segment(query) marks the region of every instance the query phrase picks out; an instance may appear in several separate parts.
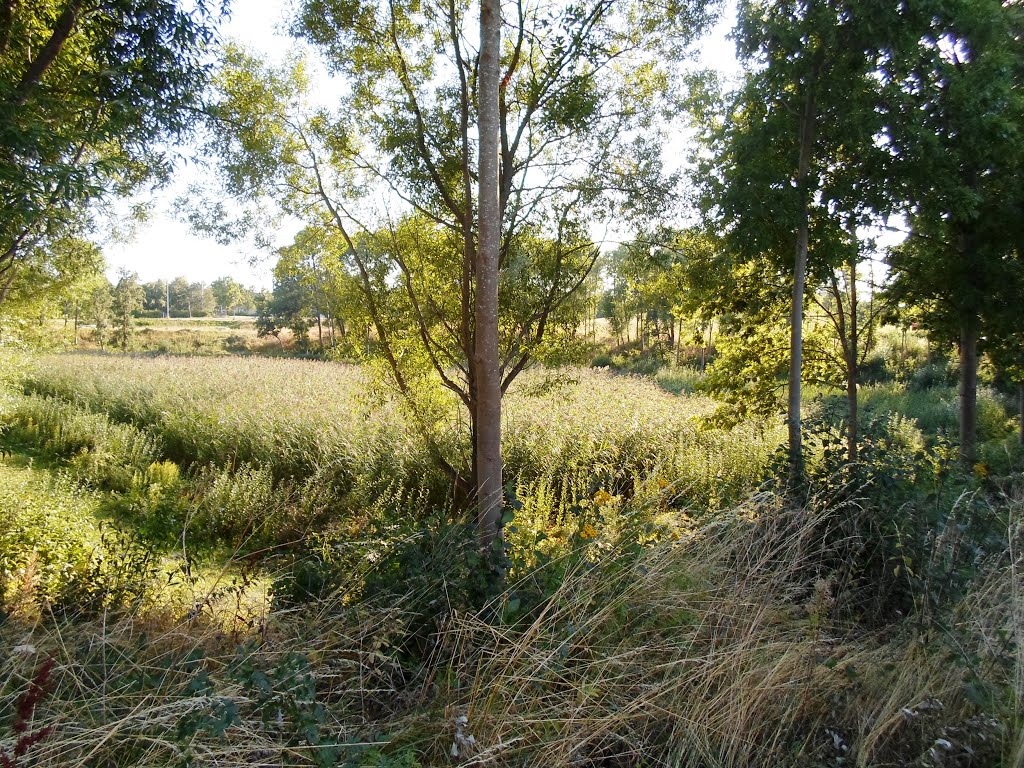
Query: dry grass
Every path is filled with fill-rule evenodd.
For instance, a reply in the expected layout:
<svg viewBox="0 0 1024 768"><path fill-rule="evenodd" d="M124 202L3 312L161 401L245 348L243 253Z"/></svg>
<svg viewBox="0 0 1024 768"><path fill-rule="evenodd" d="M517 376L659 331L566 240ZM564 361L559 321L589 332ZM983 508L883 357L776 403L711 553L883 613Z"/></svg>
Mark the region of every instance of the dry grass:
<svg viewBox="0 0 1024 768"><path fill-rule="evenodd" d="M221 766L315 765L328 754L302 741L299 710L323 707L315 726L321 741L350 742L339 754L338 765L653 766L1018 766L1023 747L1020 705L1023 658L1013 640L1022 637L1021 502L1014 502L1011 556L996 559L945 623L922 629L913 620L874 631L843 620L837 584L814 572L814 513L781 509L764 500L696 530L686 540L640 553L608 552L598 566L579 558L551 597L514 625L495 623L492 610L477 614L452 613L429 633L433 647L422 662L409 663L404 642L420 619L397 604L383 610L325 602L269 615L234 638L212 620L182 622L156 612L145 620L129 617L69 625L6 626L0 632L5 652L0 666L0 711L8 711L46 655L57 657L56 686L41 706L34 728L53 723L55 732L33 750L31 765L154 765L185 764ZM239 715L219 738L206 726L190 732L188 722L212 723L229 701ZM309 663L292 676L312 683L304 694L279 669L296 651ZM970 686L986 685L993 694L983 706L969 696ZM261 688L251 670L262 671L268 689Z"/></svg>

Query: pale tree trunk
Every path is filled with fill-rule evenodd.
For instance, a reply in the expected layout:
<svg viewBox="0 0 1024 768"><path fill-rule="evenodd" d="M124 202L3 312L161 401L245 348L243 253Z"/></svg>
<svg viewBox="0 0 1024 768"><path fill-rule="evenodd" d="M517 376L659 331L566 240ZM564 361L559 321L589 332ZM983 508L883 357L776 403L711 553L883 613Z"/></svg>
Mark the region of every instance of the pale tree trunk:
<svg viewBox="0 0 1024 768"><path fill-rule="evenodd" d="M714 318L711 318L708 323L707 352L707 356L712 356L714 349ZM702 365L702 374L705 369Z"/></svg>
<svg viewBox="0 0 1024 768"><path fill-rule="evenodd" d="M964 464L973 464L975 459L977 408L977 369L978 363L977 352L978 334L974 321L964 322L961 331L960 354L960 405L959 420L960 446L959 455Z"/></svg>
<svg viewBox="0 0 1024 768"><path fill-rule="evenodd" d="M858 440L858 402L857 381L859 373L858 344L860 343L858 329L858 308L856 286L856 259L850 265L850 346L847 364L848 430L848 453L850 462L855 462L859 459Z"/></svg>
<svg viewBox="0 0 1024 768"><path fill-rule="evenodd" d="M803 475L803 457L801 427L801 408L803 317L803 309L807 266L809 231L809 206L807 184L814 139L815 106L813 96L808 92L800 119L799 134L800 132L797 184L801 198L800 218L798 223L791 308L791 359L788 380L788 405L787 414L789 457L791 480L800 480Z"/></svg>
<svg viewBox="0 0 1024 768"><path fill-rule="evenodd" d="M479 246L477 250L475 308L475 341L474 348L477 395L476 444L477 467L476 486L478 505L478 525L481 548L488 552L500 536L503 494L501 439L501 384L498 341L498 283L501 224L499 203L498 170L500 51L500 0L480 0L480 21L481 43L478 74L479 178L478 228Z"/></svg>
<svg viewBox="0 0 1024 768"><path fill-rule="evenodd" d="M706 364L707 348L704 343L704 336L703 327L702 329L698 323L697 329L696 327L697 334L700 338L701 360L701 373L705 372L706 368Z"/></svg>

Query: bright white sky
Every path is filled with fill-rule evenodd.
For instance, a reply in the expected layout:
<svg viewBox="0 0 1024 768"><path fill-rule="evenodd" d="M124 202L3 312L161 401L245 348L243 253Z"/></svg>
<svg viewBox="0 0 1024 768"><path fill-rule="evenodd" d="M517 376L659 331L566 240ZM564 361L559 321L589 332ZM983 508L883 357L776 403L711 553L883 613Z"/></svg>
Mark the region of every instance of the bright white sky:
<svg viewBox="0 0 1024 768"><path fill-rule="evenodd" d="M222 245L193 233L188 224L176 219L171 212L172 201L186 190L195 171L183 167L176 183L156 193L151 199L152 207L148 220L137 227L131 241L111 243L105 247L109 278L115 280L118 269L124 268L137 273L144 283L183 275L192 281L210 282L219 277L230 275L243 284L259 289L271 288L273 260L269 254L247 252L239 247ZM298 44L282 32L287 5L274 0L232 0L232 18L223 31L223 37L236 39L248 48L263 52L270 59L279 61ZM735 2L727 0L728 11L709 37L700 44L699 64L729 74L737 72L733 43L725 38L735 20ZM277 232L276 245L286 245L294 234L293 230Z"/></svg>

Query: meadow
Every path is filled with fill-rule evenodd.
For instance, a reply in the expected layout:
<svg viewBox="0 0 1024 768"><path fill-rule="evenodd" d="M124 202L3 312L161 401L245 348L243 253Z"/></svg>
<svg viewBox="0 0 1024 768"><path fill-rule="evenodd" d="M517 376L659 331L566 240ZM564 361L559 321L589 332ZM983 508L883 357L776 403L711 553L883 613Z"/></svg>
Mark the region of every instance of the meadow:
<svg viewBox="0 0 1024 768"><path fill-rule="evenodd" d="M4 370L3 444L10 453L0 470L0 749L18 765L663 766L1015 765L1024 757L1021 544L1024 485L1003 402L989 395L985 456L1005 456L965 475L949 445L947 389L913 391L892 383L865 388L864 462L851 467L834 450L842 435L809 404L811 458L806 502L795 507L775 484L781 424L710 428L715 402L701 394L699 373L666 368L653 378L585 368L528 371L509 391L504 411L510 502L503 590L480 578L472 524L431 451L458 466L469 461L464 421L452 402L438 398L431 423L418 422L367 370L343 363L241 357L168 357L67 354L13 358Z"/></svg>

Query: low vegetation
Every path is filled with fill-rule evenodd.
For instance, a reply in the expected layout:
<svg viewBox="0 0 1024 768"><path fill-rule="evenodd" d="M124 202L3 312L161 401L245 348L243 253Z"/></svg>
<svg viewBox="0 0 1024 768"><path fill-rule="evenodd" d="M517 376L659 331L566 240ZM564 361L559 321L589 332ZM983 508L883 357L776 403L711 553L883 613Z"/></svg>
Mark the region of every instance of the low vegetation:
<svg viewBox="0 0 1024 768"><path fill-rule="evenodd" d="M506 528L507 587L497 594L479 574L472 521L462 519L446 475L432 459L426 435L453 461L464 459L465 438L440 400L437 424L414 426L406 411L358 367L310 361L243 358L78 356L33 357L8 365L4 445L15 452L0 469L4 659L0 665L0 749L10 762L19 748L36 766L69 764L403 766L455 764L538 765L1012 765L1022 753L1019 548L1024 492L1008 414L999 395L982 395L983 459L969 476L958 470L947 389L864 388L861 463L849 465L827 396L808 402L809 477L805 503L796 506L770 482L783 462L780 427L717 429L697 370L661 368L655 380L588 368L529 372L508 394L505 436L513 512Z"/></svg>

